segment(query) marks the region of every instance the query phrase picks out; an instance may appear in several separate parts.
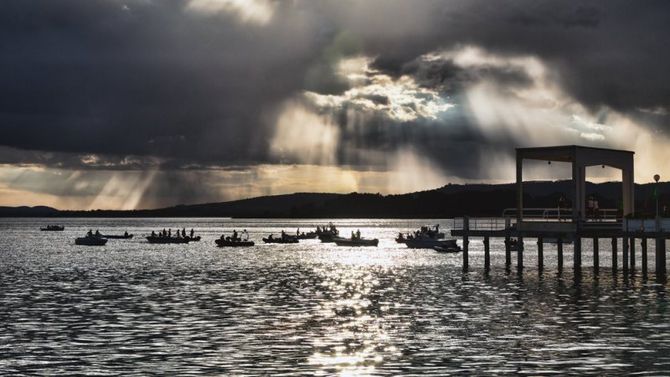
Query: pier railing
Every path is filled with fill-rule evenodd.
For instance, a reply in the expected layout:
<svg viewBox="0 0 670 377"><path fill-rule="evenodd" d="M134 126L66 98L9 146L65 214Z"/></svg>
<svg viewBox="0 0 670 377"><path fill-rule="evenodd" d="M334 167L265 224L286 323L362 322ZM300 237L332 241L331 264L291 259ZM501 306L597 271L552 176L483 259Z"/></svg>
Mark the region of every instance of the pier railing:
<svg viewBox="0 0 670 377"><path fill-rule="evenodd" d="M506 227L516 223L516 219L510 218L504 218L486 217L480 218L472 217L468 217L468 230L484 230L489 231L502 230L506 229ZM465 229L465 218L454 218L451 230L461 230Z"/></svg>
<svg viewBox="0 0 670 377"><path fill-rule="evenodd" d="M573 210L569 208L560 208L555 207L551 208L522 208L522 218L526 221L572 221L573 214ZM600 209L595 213L589 213L586 219L587 222L594 221L618 221L618 209ZM516 218L518 212L517 208L508 208L503 211L502 216L503 218L507 217Z"/></svg>

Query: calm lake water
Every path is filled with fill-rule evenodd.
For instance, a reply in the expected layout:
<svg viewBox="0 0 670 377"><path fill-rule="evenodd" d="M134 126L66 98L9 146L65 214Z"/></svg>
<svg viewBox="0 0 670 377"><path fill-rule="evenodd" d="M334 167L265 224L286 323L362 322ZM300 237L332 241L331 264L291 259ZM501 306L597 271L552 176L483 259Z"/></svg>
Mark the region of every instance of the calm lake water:
<svg viewBox="0 0 670 377"><path fill-rule="evenodd" d="M600 275L585 267L577 280L572 274L571 246L565 248L565 272L557 275L555 246L545 246L545 272L537 272L534 245L527 242L524 274L505 273L502 241L492 241L492 271L487 276L483 271L483 244L477 240L471 241L470 273L461 272L461 255L439 254L431 250L409 250L393 241L395 234L439 222L446 229L450 220L335 220L345 235L358 228L363 236L380 238L379 248L340 248L313 240L294 245L262 245L261 236L282 231L309 230L326 220L128 219L6 219L0 220L0 374L63 374L108 375L153 374L188 375L372 375L527 374L531 375L570 374L618 375L638 373L670 374L670 319L666 286L636 275L628 279L611 273L609 243L601 240ZM149 245L143 237L154 229L192 227L204 240L186 245ZM74 246L74 239L91 228L107 233L135 233L132 240L110 240L105 247ZM258 246L245 249L219 249L212 240L233 229L247 229ZM38 227L55 222L66 225L65 232L40 232ZM583 266L592 266L590 242L584 241ZM653 253L648 260L653 273Z"/></svg>

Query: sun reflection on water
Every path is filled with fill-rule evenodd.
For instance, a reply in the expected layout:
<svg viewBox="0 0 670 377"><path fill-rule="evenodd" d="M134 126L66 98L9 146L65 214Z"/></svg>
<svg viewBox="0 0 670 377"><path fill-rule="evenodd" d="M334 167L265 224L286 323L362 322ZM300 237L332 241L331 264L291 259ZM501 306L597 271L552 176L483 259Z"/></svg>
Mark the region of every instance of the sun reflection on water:
<svg viewBox="0 0 670 377"><path fill-rule="evenodd" d="M395 349L392 345L382 314L387 305L382 305L376 300L371 299L371 294L380 288L380 280L375 276L381 269L338 265L334 266L317 268L315 272L323 278L320 289L324 292L324 299L318 307L318 316L331 322L326 328L328 332L317 338L313 343L314 352L308 360L309 364L319 368L323 375L335 373L342 376L370 375ZM357 255L368 259L364 255Z"/></svg>

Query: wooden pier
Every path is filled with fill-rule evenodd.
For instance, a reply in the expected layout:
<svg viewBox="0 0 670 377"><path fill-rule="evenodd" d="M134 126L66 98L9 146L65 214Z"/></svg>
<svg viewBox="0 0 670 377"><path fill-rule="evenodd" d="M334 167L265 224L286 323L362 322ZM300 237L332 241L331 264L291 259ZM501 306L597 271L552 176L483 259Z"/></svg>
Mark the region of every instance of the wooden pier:
<svg viewBox="0 0 670 377"><path fill-rule="evenodd" d="M512 265L512 248L516 249L516 267L520 274L524 269L524 242L532 239L537 242L537 265L539 272L544 270L545 243L549 240L556 245L559 273L563 271L563 252L565 242L573 242L573 268L576 274L582 270L582 239L592 239L593 251L593 269L596 274L600 272L600 240L611 239L612 264L611 271L617 274L619 258L618 246L621 239L621 260L622 272L626 275L635 273L639 253L642 275L646 278L648 271L648 239L655 240L655 269L657 278L666 279L666 239L670 238L670 232L666 231L660 218L645 221L628 219L634 212L633 152L608 149L572 146L537 148L517 148L517 207L513 214L505 213L501 219L480 219L465 217L455 222L450 235L463 238L463 271L469 270L469 244L473 238L482 238L484 245L484 270L489 272L491 242L501 239L505 247L505 268L509 271ZM561 208L529 209L523 207L523 160L531 160L567 162L572 164L572 208ZM599 210L594 214L590 206L586 208L585 167L600 165L613 167L622 170L622 210ZM535 216L529 216L529 210L535 210ZM612 216L601 216L608 213Z"/></svg>
<svg viewBox="0 0 670 377"><path fill-rule="evenodd" d="M546 240L554 240L557 257L557 271L562 273L564 257L563 253L564 243L570 240L573 244L573 269L578 273L582 268L582 239L592 239L593 251L593 270L597 275L600 271L600 240L611 239L611 272L617 274L620 255L623 274L634 274L636 270L636 244L639 244L641 261L640 270L643 277L648 276L648 240L655 240L655 269L657 277L664 277L666 273L666 240L670 238L670 232L634 231L615 230L610 228L598 229L593 227L569 233L563 231L557 232L549 230L541 231L522 231L513 226L502 229L473 229L469 226L477 219L463 218L464 227L451 230L452 236L463 238L463 270L468 271L470 267L469 262L469 246L473 239L481 239L484 246L484 271L490 271L491 267L490 251L492 242L499 242L505 246L505 268L510 271L512 264L512 249L510 240L516 239L516 266L518 272L523 272L524 265L525 242L534 239L537 243L537 268L540 272L545 270ZM619 253L619 240L621 240L621 253Z"/></svg>

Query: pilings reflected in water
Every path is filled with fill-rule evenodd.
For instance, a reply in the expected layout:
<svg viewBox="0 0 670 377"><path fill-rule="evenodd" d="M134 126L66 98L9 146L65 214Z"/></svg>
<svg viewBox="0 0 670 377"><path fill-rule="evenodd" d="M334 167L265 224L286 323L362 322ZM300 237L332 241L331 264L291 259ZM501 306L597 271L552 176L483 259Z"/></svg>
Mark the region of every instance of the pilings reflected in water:
<svg viewBox="0 0 670 377"><path fill-rule="evenodd" d="M525 242L530 242L534 238L537 245L537 269L540 274L548 268L545 264L545 244L549 242L556 245L557 259L557 271L559 275L563 273L564 261L564 245L567 241L572 243L573 253L573 268L575 276L580 275L583 267L582 252L583 238L591 239L592 251L593 271L596 276L600 273L601 262L600 253L601 239L610 239L611 245L611 270L613 274L618 274L620 267L624 278L635 276L638 272L645 281L649 275L648 243L651 238L655 244L655 254L654 262L656 279L660 281L666 281L667 272L666 261L666 239L670 236L670 232L658 232L626 231L610 228L600 229L591 227L577 231L568 232L544 231L532 231L520 230L506 222L505 229L492 230L470 229L471 223L466 217L463 222L464 228L452 230L452 235L463 239L463 271L469 270L469 243L472 238L481 238L484 246L484 270L488 273L491 268L491 242L503 241L505 253L505 270L511 273L512 265L512 251L516 252L516 267L518 274L522 274L524 269ZM619 238L621 242L621 254L619 254Z"/></svg>

